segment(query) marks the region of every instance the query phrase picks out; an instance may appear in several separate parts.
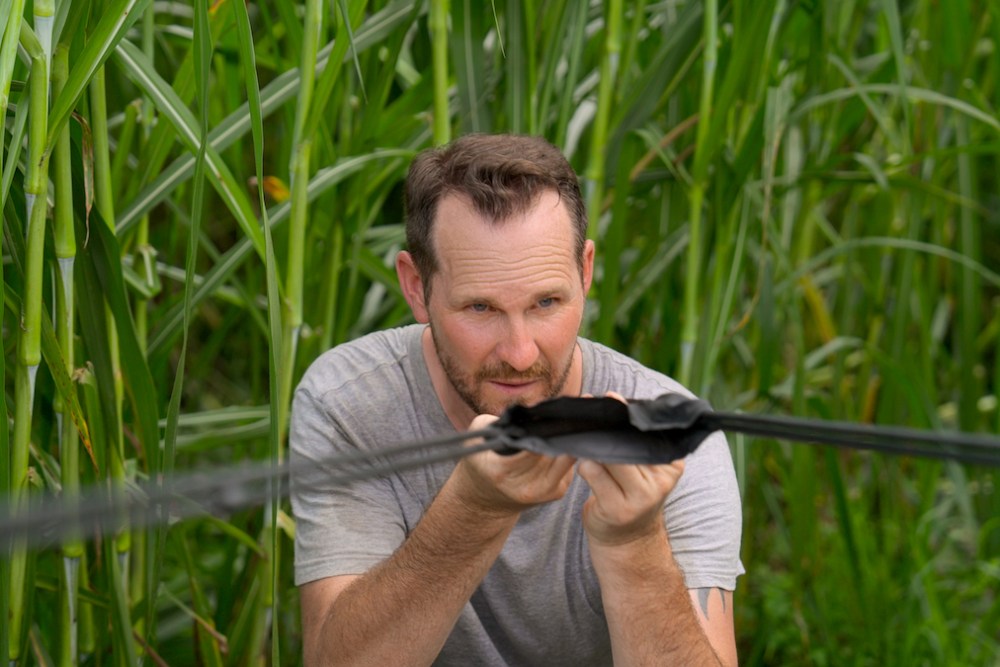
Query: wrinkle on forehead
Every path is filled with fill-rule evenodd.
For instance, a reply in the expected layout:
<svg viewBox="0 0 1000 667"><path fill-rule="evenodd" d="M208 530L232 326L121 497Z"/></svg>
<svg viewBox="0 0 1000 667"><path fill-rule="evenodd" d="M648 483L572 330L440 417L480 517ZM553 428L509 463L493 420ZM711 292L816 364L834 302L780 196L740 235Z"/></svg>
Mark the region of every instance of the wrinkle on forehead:
<svg viewBox="0 0 1000 667"><path fill-rule="evenodd" d="M494 243L486 243L473 247L465 245L441 248L441 273L456 292L464 292L487 288L507 290L517 287L543 289L566 289L569 282L579 280L579 269L570 247L563 243L540 241L528 247L513 247L502 238L496 238Z"/></svg>
<svg viewBox="0 0 1000 667"><path fill-rule="evenodd" d="M447 249L444 254L442 265L451 271L457 272L478 271L495 271L502 272L527 267L540 267L544 269L556 269L562 263L575 264L568 248L556 243L538 243L528 248L521 249L505 247L501 238L496 243L474 248L466 246Z"/></svg>
<svg viewBox="0 0 1000 667"><path fill-rule="evenodd" d="M541 195L531 209L499 222L487 220L473 210L468 201L460 197L449 197L441 202L436 230L438 274L453 298L471 297L470 292L480 292L480 296L510 292L566 291L580 278L580 258L576 257L575 229L557 193L547 192Z"/></svg>

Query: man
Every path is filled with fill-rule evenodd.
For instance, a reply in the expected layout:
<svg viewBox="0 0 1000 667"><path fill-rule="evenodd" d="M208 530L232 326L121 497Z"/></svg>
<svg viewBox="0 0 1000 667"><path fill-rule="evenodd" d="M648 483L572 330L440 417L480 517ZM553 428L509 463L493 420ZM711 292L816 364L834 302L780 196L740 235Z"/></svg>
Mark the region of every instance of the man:
<svg viewBox="0 0 1000 667"><path fill-rule="evenodd" d="M323 461L338 453L377 451L380 447L484 427L512 403L531 404L562 394L649 398L685 388L619 354L577 336L593 274L594 245L586 236L586 217L576 175L557 148L533 137L472 135L418 156L410 167L406 187L408 252L399 253L395 269L417 324L367 336L327 352L314 363L295 392L291 437L293 464L310 463L312 472L292 480L293 506L297 517L296 584L300 584L306 665L736 665L732 593L739 573L740 501L725 437L715 433L685 460L668 465L608 465L523 452L508 457L488 452L342 487L323 482L333 471Z"/></svg>

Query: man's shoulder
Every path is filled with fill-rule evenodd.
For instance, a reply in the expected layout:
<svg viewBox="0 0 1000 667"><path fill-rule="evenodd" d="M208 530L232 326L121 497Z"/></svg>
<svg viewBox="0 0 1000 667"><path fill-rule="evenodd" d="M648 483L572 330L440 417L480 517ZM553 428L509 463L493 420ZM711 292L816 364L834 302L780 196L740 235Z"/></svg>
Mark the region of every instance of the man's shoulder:
<svg viewBox="0 0 1000 667"><path fill-rule="evenodd" d="M423 325L414 324L370 333L353 340L338 345L323 353L312 362L299 384L298 391L318 395L330 392L335 392L350 386L376 379L381 382L388 377L405 375L415 341L419 340Z"/></svg>
<svg viewBox="0 0 1000 667"><path fill-rule="evenodd" d="M584 368L584 392L602 396L606 391L615 391L629 398L654 398L664 393L678 393L688 396L694 395L679 382L663 372L650 367L625 354L600 343L581 337L579 343L583 354Z"/></svg>

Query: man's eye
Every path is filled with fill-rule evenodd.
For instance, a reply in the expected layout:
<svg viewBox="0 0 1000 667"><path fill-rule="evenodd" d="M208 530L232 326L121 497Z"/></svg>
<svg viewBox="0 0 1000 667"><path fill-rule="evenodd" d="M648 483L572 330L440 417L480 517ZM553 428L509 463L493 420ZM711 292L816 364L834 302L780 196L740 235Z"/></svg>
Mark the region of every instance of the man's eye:
<svg viewBox="0 0 1000 667"><path fill-rule="evenodd" d="M555 305L557 301L555 297L546 297L538 301L538 306L541 308L549 308Z"/></svg>
<svg viewBox="0 0 1000 667"><path fill-rule="evenodd" d="M473 312L479 313L483 313L488 312L489 308L488 304L480 303L474 303L469 306L469 309Z"/></svg>

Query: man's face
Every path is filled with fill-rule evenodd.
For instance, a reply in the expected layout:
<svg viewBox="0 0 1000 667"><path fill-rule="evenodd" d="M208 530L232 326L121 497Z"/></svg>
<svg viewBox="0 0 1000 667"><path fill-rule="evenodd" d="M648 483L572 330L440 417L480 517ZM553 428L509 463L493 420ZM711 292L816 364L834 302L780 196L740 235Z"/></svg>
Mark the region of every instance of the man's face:
<svg viewBox="0 0 1000 667"><path fill-rule="evenodd" d="M447 410L449 399L457 397L475 414L498 414L514 403L530 405L565 392L578 392L579 382L579 359L574 367L576 341L592 273L593 247L588 240L580 273L580 259L574 252L574 229L568 213L555 191L545 192L528 212L495 225L483 219L460 196L449 196L440 202L433 234L439 269L433 278L427 310L436 356L456 396L443 398Z"/></svg>

